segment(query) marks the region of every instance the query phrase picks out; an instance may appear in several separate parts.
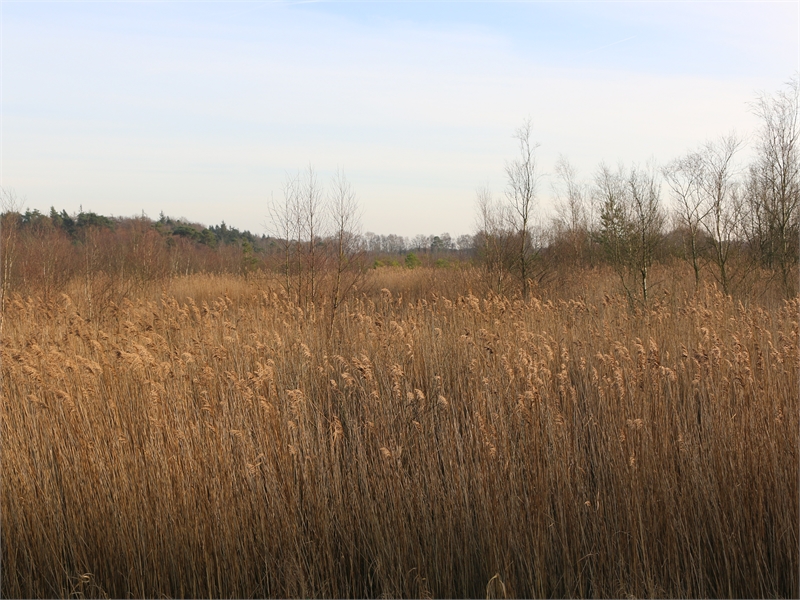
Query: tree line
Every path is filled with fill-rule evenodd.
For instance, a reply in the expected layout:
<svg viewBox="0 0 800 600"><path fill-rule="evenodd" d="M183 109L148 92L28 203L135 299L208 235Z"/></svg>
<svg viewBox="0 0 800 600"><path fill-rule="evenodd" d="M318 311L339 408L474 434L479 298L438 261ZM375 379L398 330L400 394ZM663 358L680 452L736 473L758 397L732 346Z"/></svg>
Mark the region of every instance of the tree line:
<svg viewBox="0 0 800 600"><path fill-rule="evenodd" d="M518 290L525 299L533 285L565 267L611 265L631 305L647 305L655 284L651 276L653 263L680 257L691 265L697 287L704 276L710 277L726 295L764 278L778 284L788 297L797 293L800 252L800 128L798 122L800 85L796 76L777 94L760 94L751 105L761 124L754 141L755 159L746 166L736 162L745 142L734 132L709 141L661 167L653 163L611 166L602 162L589 179L582 179L564 156L558 158L553 185L558 215L547 224L537 220L537 201L542 181L530 120L515 132L520 154L506 165L507 188L499 199L486 188L477 192L478 223L475 246L487 285L499 291ZM665 208L664 195L671 201L672 209Z"/></svg>
<svg viewBox="0 0 800 600"><path fill-rule="evenodd" d="M704 143L667 164L599 165L590 177L582 179L566 157L558 158L551 181L557 208L555 218L543 219L538 202L544 181L530 119L515 132L519 154L505 164L506 188L501 196L480 188L477 193L475 233L453 237L448 233L408 237L361 232L361 211L353 187L341 171L323 182L312 167L287 176L280 198L267 204L267 235L258 236L223 224L209 227L160 214L159 219L110 217L83 211L73 215L52 208L48 214L26 209L12 190L3 189L0 225L0 301L4 307L8 291L20 290L50 298L64 290L68 282L80 280L91 306L170 276L200 272L243 274L263 269L278 274L287 294L302 305L329 303L334 314L345 296L358 286L367 269L390 265L413 268L422 264L444 267L467 263L476 266L487 288L528 298L536 286L573 268L612 268L631 305L647 305L653 293L652 265L681 259L691 266L697 287L705 279L716 282L727 295L766 281L779 286L787 296L797 293L800 250L800 179L798 163L798 106L800 90L796 76L778 93L759 95L751 106L761 125L754 138L754 160L745 166L738 162L744 139L732 133Z"/></svg>

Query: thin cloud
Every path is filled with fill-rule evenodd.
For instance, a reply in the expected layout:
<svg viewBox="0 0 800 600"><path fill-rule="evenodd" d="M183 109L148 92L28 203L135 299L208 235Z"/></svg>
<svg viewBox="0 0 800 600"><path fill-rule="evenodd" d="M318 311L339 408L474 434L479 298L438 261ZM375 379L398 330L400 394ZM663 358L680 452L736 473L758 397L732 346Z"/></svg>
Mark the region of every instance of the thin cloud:
<svg viewBox="0 0 800 600"><path fill-rule="evenodd" d="M226 222L243 229L263 219L264 199L284 184L284 172L311 162L321 173L343 164L364 203L366 229L414 236L419 230L461 232L471 229L474 183L488 179L495 190L503 188L504 161L516 151L510 134L528 113L538 117L537 139L542 142L541 163L545 168L564 152L582 173L591 173L599 160L666 160L732 127L745 132L754 128L745 104L754 89L775 89L795 65L794 52L775 52L771 63L731 48L743 38L733 26L743 20L766 24L748 31L753 44L771 39L794 50L796 37L772 26L787 19L753 17L749 10L722 32L712 29L718 12L703 13L691 27L715 30L714 44L682 26L666 9L630 16L626 11L515 11L485 22L486 13L468 13L451 21L424 11L398 20L361 18L359 11L293 10L294 2L261 1L248 6L175 9L164 3L117 11L78 6L55 13L16 3L4 8L3 178L42 210L54 205L71 211L90 202L104 213L185 215L204 223ZM640 37L636 51L591 55ZM662 47L679 44L682 54L666 62ZM548 193L542 192L541 210L549 210ZM701 70L694 58L709 55Z"/></svg>
<svg viewBox="0 0 800 600"><path fill-rule="evenodd" d="M584 53L584 55L587 55L597 51L611 47L628 41L638 37L636 34L627 38L596 48L595 48Z"/></svg>

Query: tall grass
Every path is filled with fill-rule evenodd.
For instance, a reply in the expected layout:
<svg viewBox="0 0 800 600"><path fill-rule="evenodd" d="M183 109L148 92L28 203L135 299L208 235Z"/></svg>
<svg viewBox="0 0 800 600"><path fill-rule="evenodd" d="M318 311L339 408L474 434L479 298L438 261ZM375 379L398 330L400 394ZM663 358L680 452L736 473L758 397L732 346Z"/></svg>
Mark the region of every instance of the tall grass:
<svg viewBox="0 0 800 600"><path fill-rule="evenodd" d="M9 304L2 339L2 593L7 596L356 597L623 596L798 597L799 298L775 310L741 306L710 288L692 296L669 290L647 311L631 315L623 298L597 293L570 300L520 302L489 294L474 296L463 274L452 274L438 291L422 269L403 294L380 288L347 302L329 336L323 307L304 311L263 281L185 279L156 299L132 298L87 321L68 296L49 302L17 297Z"/></svg>

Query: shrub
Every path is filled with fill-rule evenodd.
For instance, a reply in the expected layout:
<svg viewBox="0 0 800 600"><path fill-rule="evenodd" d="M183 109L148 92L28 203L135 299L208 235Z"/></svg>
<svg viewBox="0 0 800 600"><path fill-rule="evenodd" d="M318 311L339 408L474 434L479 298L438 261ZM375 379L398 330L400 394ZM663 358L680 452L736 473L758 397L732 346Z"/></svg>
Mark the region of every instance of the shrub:
<svg viewBox="0 0 800 600"><path fill-rule="evenodd" d="M410 269L413 269L421 265L421 261L416 255L415 253L409 253L405 258L405 266Z"/></svg>

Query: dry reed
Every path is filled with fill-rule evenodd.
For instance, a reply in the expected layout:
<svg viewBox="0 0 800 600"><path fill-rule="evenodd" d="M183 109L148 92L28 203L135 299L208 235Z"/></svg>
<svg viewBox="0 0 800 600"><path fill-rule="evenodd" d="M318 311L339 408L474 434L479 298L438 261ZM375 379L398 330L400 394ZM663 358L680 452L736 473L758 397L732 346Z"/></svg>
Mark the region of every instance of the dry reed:
<svg viewBox="0 0 800 600"><path fill-rule="evenodd" d="M50 303L17 297L8 306L2 341L2 591L5 596L212 597L500 597L798 597L798 366L798 298L775 310L743 306L709 288L692 297L669 291L647 311L631 315L624 299L610 295L528 303L470 292L463 272L448 279L450 289L438 289L421 270L403 297L384 280L343 307L332 336L326 335L324 306L311 310L294 305L264 281L181 280L158 299L129 299L88 322L67 295Z"/></svg>

